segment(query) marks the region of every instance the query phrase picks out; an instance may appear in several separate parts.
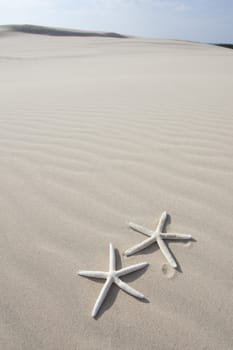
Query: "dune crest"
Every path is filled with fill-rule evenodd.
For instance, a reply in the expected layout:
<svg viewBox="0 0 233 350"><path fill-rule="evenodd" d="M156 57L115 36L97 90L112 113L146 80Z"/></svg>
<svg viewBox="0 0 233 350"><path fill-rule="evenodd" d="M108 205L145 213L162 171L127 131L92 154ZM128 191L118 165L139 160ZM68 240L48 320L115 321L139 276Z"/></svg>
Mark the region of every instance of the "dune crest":
<svg viewBox="0 0 233 350"><path fill-rule="evenodd" d="M70 29L58 28L43 26L41 26L25 24L26 25L12 25L0 26L0 33L4 34L15 33L25 33L30 34L45 35L52 36L83 37L98 37L119 38L128 38L125 36L117 33L105 32L100 32L86 31Z"/></svg>

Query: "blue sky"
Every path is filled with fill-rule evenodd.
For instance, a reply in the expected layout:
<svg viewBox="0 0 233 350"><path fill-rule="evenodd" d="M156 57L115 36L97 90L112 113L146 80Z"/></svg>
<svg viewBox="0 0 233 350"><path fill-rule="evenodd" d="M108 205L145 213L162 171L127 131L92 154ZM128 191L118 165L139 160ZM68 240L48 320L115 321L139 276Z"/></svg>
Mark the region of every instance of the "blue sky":
<svg viewBox="0 0 233 350"><path fill-rule="evenodd" d="M108 31L114 31L120 33L159 38L172 38L199 41L208 42L233 42L233 0L0 0L0 24L14 24L23 23L64 27L93 30Z"/></svg>

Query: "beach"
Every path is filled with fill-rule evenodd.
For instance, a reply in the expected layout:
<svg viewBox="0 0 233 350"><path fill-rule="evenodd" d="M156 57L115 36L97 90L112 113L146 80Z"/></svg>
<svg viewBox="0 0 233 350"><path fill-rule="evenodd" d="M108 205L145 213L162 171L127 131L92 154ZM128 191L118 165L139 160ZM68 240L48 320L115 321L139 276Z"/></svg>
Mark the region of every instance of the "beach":
<svg viewBox="0 0 233 350"><path fill-rule="evenodd" d="M232 251L233 241L233 114L233 50L189 41L88 36L54 36L9 31L0 35L0 280L0 350L81 350L98 349L215 350L229 350L233 348L233 256ZM110 241L116 250L118 268L147 261L148 268L122 278L125 282L145 295L145 300L137 300L113 285L95 320L91 316L91 311L104 282L83 278L77 274L79 270L95 270L108 271ZM146 238L128 227L130 221L154 230L164 210L170 215L165 231L192 234L193 241L167 243L178 264L177 270L170 267L156 244L130 257L123 256L123 251Z"/></svg>

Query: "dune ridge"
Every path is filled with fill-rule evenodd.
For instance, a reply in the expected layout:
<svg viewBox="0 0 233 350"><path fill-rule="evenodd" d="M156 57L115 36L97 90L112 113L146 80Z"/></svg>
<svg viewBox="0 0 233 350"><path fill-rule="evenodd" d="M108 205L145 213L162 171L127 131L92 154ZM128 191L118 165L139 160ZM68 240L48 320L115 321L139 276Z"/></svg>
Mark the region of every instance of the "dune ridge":
<svg viewBox="0 0 233 350"><path fill-rule="evenodd" d="M121 349L146 349L171 350L190 349L232 349L233 296L232 215L233 165L232 72L232 51L208 45L163 40L129 39L120 40L91 37L84 38L22 35L0 37L0 93L2 97L0 107L0 273L1 279L0 302L0 348L8 350ZM117 249L118 267L146 261L151 264L146 272L125 277L125 281L146 295L148 302L142 303L113 287L101 310L97 321L92 320L90 314L102 284L77 277L77 270L106 270L108 263L108 247L110 241ZM127 227L131 221L153 229L163 210L167 210L171 217L165 230L191 234L197 240L188 244L173 241L169 245L179 265L178 271L170 269L156 245L130 258L123 257L121 253L144 238Z"/></svg>
<svg viewBox="0 0 233 350"><path fill-rule="evenodd" d="M0 26L0 34L13 33L38 34L37 35L59 36L72 37L98 37L121 38L127 38L127 36L116 33L110 32L85 31L81 30L70 29L62 28L58 28L45 26L41 26L28 24L22 24L20 25L6 25Z"/></svg>

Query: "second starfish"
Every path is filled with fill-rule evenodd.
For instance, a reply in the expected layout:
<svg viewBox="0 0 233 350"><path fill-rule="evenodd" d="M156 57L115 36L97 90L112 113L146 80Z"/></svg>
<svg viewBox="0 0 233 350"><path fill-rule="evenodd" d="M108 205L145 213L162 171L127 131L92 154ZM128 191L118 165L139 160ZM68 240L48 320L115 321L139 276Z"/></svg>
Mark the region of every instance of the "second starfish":
<svg viewBox="0 0 233 350"><path fill-rule="evenodd" d="M167 217L167 212L163 212L160 219L158 224L155 230L153 231L143 227L136 224L130 223L129 225L132 229L145 235L150 237L149 238L138 244L126 250L124 254L128 256L140 251L154 243L157 242L158 246L170 265L174 268L176 268L177 264L168 249L163 239L176 240L188 240L192 238L192 236L188 234L168 233L162 233Z"/></svg>

